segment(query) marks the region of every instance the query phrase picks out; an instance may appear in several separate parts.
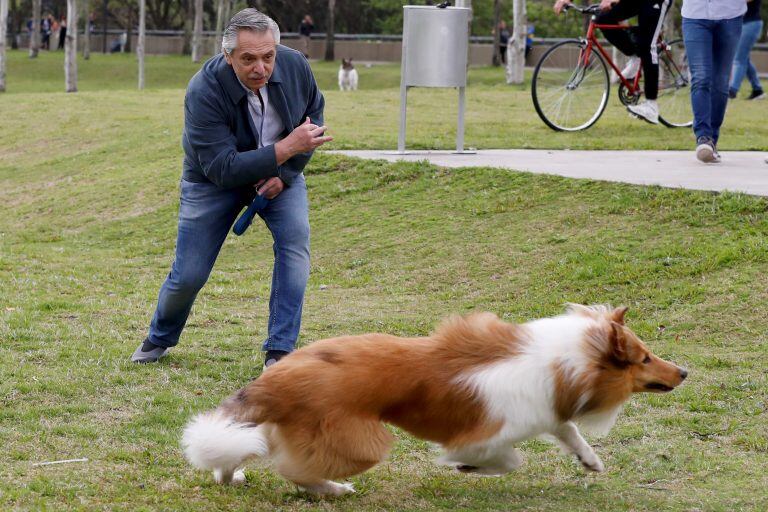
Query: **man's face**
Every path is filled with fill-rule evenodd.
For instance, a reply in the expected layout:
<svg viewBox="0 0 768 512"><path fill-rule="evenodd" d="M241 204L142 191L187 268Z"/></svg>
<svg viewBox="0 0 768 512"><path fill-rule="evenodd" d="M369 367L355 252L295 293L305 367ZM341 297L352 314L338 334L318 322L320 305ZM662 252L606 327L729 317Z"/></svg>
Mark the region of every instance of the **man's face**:
<svg viewBox="0 0 768 512"><path fill-rule="evenodd" d="M237 47L229 54L225 53L225 59L232 67L240 81L251 90L255 91L265 85L273 72L276 55L276 44L271 30L264 32L256 32L242 28L237 35Z"/></svg>

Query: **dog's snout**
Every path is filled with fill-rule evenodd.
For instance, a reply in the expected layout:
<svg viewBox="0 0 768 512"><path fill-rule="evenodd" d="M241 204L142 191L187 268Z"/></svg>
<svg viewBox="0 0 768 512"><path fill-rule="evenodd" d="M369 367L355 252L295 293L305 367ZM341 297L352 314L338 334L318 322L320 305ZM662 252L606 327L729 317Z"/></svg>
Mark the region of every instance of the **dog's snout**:
<svg viewBox="0 0 768 512"><path fill-rule="evenodd" d="M681 380L685 380L688 374L688 371L685 369L681 368L679 371L680 376Z"/></svg>

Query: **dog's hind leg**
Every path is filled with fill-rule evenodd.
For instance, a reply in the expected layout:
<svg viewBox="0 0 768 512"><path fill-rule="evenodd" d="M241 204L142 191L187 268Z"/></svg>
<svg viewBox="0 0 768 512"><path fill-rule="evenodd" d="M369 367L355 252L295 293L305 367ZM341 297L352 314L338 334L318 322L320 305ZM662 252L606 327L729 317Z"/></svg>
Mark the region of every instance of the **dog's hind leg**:
<svg viewBox="0 0 768 512"><path fill-rule="evenodd" d="M553 434L562 444L566 448L576 455L579 460L585 468L596 472L600 472L604 471L604 465L592 448L584 439L579 432L575 423L569 421L560 425Z"/></svg>
<svg viewBox="0 0 768 512"><path fill-rule="evenodd" d="M332 481L358 474L370 468L386 457L393 438L389 432L377 419L356 417L343 411L319 417L316 421L309 421L298 424L282 424L274 432L274 450L272 457L275 469L284 477L310 492L318 494L335 495L345 494L353 490L350 484L339 484Z"/></svg>

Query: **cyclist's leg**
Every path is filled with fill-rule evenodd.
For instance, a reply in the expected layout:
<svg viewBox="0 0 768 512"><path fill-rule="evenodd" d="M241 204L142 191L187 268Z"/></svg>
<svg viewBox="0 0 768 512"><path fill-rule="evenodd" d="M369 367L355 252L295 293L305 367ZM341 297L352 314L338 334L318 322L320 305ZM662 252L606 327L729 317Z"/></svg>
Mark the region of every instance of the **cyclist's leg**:
<svg viewBox="0 0 768 512"><path fill-rule="evenodd" d="M637 15L639 10L638 5L634 2L625 0L616 4L608 11L604 12L597 16L596 23L601 24L616 24ZM601 31L606 39L623 53L628 56L632 56L637 54L637 50L636 45L627 30L608 29Z"/></svg>
<svg viewBox="0 0 768 512"><path fill-rule="evenodd" d="M664 18L671 4L671 0L653 0L642 2L638 18L638 53L642 61L644 77L644 91L647 100L656 100L658 95L659 65L657 42L662 29Z"/></svg>

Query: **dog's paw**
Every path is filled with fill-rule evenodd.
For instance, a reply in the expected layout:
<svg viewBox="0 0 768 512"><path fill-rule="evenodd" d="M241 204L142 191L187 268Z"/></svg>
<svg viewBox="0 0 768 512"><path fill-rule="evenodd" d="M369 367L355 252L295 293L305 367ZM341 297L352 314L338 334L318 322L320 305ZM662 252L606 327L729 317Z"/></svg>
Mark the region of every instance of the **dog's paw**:
<svg viewBox="0 0 768 512"><path fill-rule="evenodd" d="M605 472L605 467L600 458L595 455L587 458L578 457L584 467L589 470L595 472Z"/></svg>
<svg viewBox="0 0 768 512"><path fill-rule="evenodd" d="M327 481L316 485L308 486L299 486L300 490L319 496L340 496L352 493L356 493L352 483L339 483L331 481Z"/></svg>
<svg viewBox="0 0 768 512"><path fill-rule="evenodd" d="M246 482L246 478L243 470L238 470L233 473L231 483L233 485L241 485L245 483Z"/></svg>
<svg viewBox="0 0 768 512"><path fill-rule="evenodd" d="M352 494L356 493L353 484L348 482L343 483L336 483L336 491L334 495L339 496L347 494Z"/></svg>

